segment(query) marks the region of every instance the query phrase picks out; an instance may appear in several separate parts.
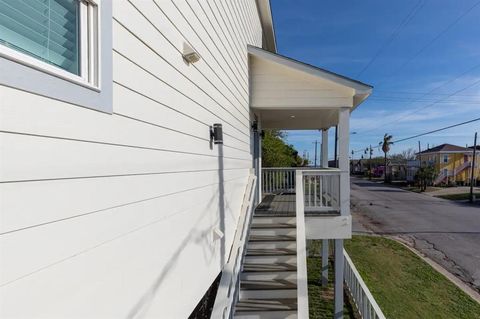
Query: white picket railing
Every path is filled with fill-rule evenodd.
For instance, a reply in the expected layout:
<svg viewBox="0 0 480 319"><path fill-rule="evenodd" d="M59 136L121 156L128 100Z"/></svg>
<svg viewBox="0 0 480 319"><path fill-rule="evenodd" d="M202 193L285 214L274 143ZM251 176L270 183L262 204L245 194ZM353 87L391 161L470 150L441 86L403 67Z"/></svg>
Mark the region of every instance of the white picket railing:
<svg viewBox="0 0 480 319"><path fill-rule="evenodd" d="M349 294L353 302L355 307L362 319L385 319L385 316L364 282L346 251L344 249L344 280Z"/></svg>
<svg viewBox="0 0 480 319"><path fill-rule="evenodd" d="M239 218L238 227L235 234L231 252L227 262L223 269L213 309L212 310L211 318L227 319L233 317L233 307L238 297L240 281L240 274L242 265L251 222L254 208L253 202L255 189L256 177L251 173L246 190L242 207Z"/></svg>
<svg viewBox="0 0 480 319"><path fill-rule="evenodd" d="M309 170L303 171L304 187L304 199L305 211L321 212L324 211L339 211L340 207L340 177L341 171L338 169L317 169L315 170Z"/></svg>
<svg viewBox="0 0 480 319"><path fill-rule="evenodd" d="M263 194L275 194L295 191L295 168L262 168L262 190Z"/></svg>
<svg viewBox="0 0 480 319"><path fill-rule="evenodd" d="M299 169L296 173L296 233L297 255L297 319L309 319L308 284L306 253L306 236L305 213L304 201L302 200L303 194L303 188L304 186L302 173L306 172Z"/></svg>
<svg viewBox="0 0 480 319"><path fill-rule="evenodd" d="M459 173L465 169L470 167L472 166L472 162L464 162L463 164L456 168L455 168L454 172L454 176L458 175Z"/></svg>
<svg viewBox="0 0 480 319"><path fill-rule="evenodd" d="M436 178L433 183L435 185L437 185L441 183L447 178L448 174L448 171L447 174L444 174L443 170L442 172L439 173L439 174Z"/></svg>

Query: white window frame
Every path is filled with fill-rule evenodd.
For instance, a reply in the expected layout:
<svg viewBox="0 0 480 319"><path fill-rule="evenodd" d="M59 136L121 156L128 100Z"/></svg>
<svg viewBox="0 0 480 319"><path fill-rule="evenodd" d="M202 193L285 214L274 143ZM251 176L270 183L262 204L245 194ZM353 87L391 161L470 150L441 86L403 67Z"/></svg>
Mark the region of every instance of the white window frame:
<svg viewBox="0 0 480 319"><path fill-rule="evenodd" d="M101 2L100 0L77 0L80 5L79 9L80 41L80 75L74 74L54 65L48 63L37 58L5 45L0 44L0 56L36 69L60 78L95 90L100 91L99 81L100 77L99 53L99 35L98 28L100 20L99 13Z"/></svg>
<svg viewBox="0 0 480 319"><path fill-rule="evenodd" d="M448 163L449 159L449 155L448 154L444 154L443 157L443 161L444 165L446 163Z"/></svg>
<svg viewBox="0 0 480 319"><path fill-rule="evenodd" d="M0 44L0 90L3 85L59 100L111 114L113 110L112 39L112 0L78 0L80 4L79 25L80 49L80 75L73 74L61 68L14 49L5 45Z"/></svg>

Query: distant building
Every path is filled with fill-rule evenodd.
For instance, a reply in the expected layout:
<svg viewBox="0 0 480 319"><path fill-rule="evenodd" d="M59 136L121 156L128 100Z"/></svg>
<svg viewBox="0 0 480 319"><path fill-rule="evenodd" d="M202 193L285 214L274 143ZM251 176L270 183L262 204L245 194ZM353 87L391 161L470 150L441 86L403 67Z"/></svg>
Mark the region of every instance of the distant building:
<svg viewBox="0 0 480 319"><path fill-rule="evenodd" d="M473 147L462 147L450 144L443 144L423 151L416 154L421 166L430 166L434 167L437 176L433 183L434 185L449 184L456 184L465 185L469 184L471 173L473 158ZM476 182L480 176L479 162L480 158L480 152L478 152L476 162L474 176Z"/></svg>
<svg viewBox="0 0 480 319"><path fill-rule="evenodd" d="M420 166L420 161L418 160L407 160L406 173L406 181L408 182L412 182L415 180L415 176Z"/></svg>

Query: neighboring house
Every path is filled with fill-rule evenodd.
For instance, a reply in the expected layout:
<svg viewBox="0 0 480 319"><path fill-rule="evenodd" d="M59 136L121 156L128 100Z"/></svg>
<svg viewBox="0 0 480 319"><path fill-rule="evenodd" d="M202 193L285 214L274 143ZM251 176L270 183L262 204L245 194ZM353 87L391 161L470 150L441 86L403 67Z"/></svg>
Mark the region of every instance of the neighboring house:
<svg viewBox="0 0 480 319"><path fill-rule="evenodd" d="M357 159L359 160L353 159L351 160L350 161L350 170L351 174L368 174L368 166L365 165L365 161L362 159ZM367 173L364 172L367 171Z"/></svg>
<svg viewBox="0 0 480 319"><path fill-rule="evenodd" d="M419 168L420 168L420 161L418 160L407 160L406 169L406 181L410 183L415 181L415 177Z"/></svg>
<svg viewBox="0 0 480 319"><path fill-rule="evenodd" d="M229 315L238 298L238 285L226 285L223 278L238 278L240 267L229 268L233 260L243 263L245 250L239 232L249 225L247 215L262 198L261 129L322 129L326 154L328 128L338 126L338 169L313 172L296 171L298 178L313 180L320 192L309 197L324 210L328 207L334 214L313 217L306 234L304 222L298 224L296 254L305 256L305 238L335 239L336 309L343 309L343 239L351 236L348 163L350 113L369 96L372 88L365 84L276 54L275 38L269 2L265 0L226 1L64 0L36 1L0 0L0 318L187 318L221 272L223 277L218 294L228 299L228 307L220 311ZM308 316L308 306L305 302L306 273L298 277L298 312ZM303 216L303 199L297 204L297 216ZM264 298L275 298L267 292L262 292ZM315 212L315 204L307 210Z"/></svg>
<svg viewBox="0 0 480 319"><path fill-rule="evenodd" d="M434 185L447 184L454 184L465 185L469 184L473 165L473 147L467 148L449 144L443 144L423 151L416 154L421 166L432 166L434 169L437 176L434 181ZM476 181L480 178L480 174L479 163L480 155L477 150L476 167L474 171L474 177Z"/></svg>

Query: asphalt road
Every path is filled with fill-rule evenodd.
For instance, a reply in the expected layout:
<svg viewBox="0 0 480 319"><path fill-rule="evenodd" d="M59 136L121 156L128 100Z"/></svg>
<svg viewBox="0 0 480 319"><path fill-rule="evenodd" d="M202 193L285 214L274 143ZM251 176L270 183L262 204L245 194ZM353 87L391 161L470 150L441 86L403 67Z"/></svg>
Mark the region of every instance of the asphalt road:
<svg viewBox="0 0 480 319"><path fill-rule="evenodd" d="M351 182L351 199L354 224L353 232L371 231L387 235L398 236L407 241L414 247L438 263L475 289L480 292L480 205L473 206L466 203L460 203L415 193L373 182L352 177Z"/></svg>

